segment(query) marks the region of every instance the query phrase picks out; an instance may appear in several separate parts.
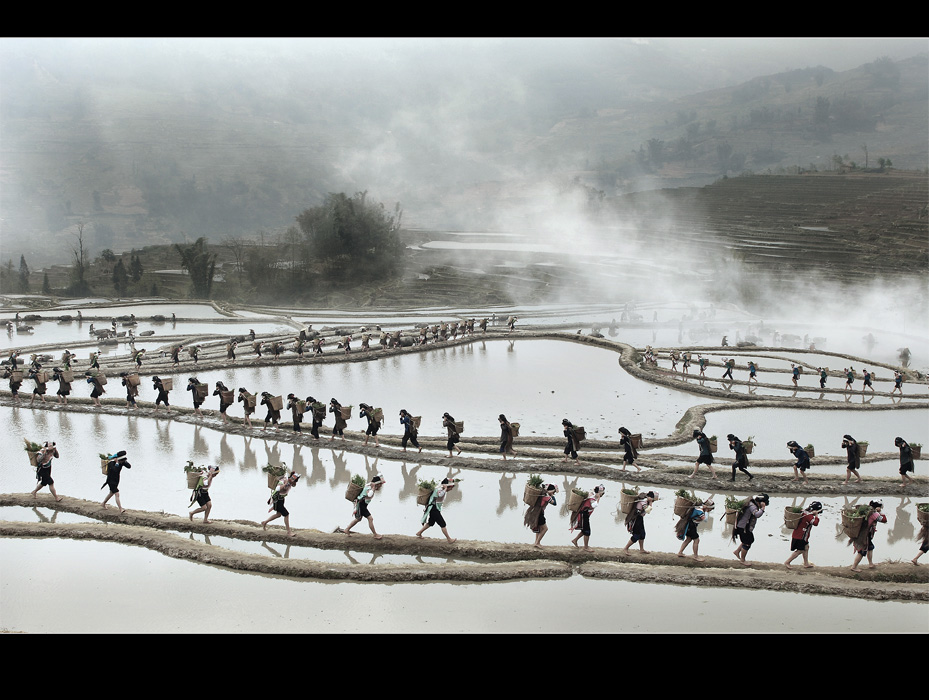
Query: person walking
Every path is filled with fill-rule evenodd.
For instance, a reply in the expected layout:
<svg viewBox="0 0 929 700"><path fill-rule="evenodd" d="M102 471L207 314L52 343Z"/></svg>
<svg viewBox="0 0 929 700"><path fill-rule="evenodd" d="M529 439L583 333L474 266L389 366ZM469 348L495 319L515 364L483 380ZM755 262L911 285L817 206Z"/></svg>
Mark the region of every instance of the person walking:
<svg viewBox="0 0 929 700"><path fill-rule="evenodd" d="M386 482L381 475L377 475L364 487L361 493L354 501L353 520L342 532L347 535L354 534L350 531L356 525L365 517L368 521L369 528L376 540L382 539L383 536L377 533L374 524L374 520L369 510L368 506L375 495Z"/></svg>
<svg viewBox="0 0 929 700"><path fill-rule="evenodd" d="M646 554L651 553L643 547L646 536L644 521L644 517L651 512L652 503L658 498L654 491L649 491L637 495L625 519L625 523L627 530L631 535L630 539L623 550L626 554L634 543L638 543L641 553Z"/></svg>
<svg viewBox="0 0 929 700"><path fill-rule="evenodd" d="M747 468L749 463L744 445L740 439L733 434L728 434L727 439L729 443L729 447L735 452L736 458L732 465L732 475L730 481L734 482L737 470L744 472L748 476L749 480L753 480L753 475L749 473Z"/></svg>
<svg viewBox="0 0 929 700"><path fill-rule="evenodd" d="M194 414L199 417L203 417L200 407L204 401L207 388L205 385L203 390L199 389L200 383L196 377L190 377L188 380L187 390L191 392Z"/></svg>
<svg viewBox="0 0 929 700"><path fill-rule="evenodd" d="M858 472L860 465L860 447L856 440L851 436L847 434L843 436L842 447L846 449L847 453L847 460L846 479L842 485L847 486L850 478L853 473L857 480L856 483L861 483L862 480Z"/></svg>
<svg viewBox="0 0 929 700"><path fill-rule="evenodd" d="M303 419L303 407L305 403L301 407L301 401L292 393L287 395L288 403L288 408L292 412L293 432L302 432L300 425Z"/></svg>
<svg viewBox="0 0 929 700"><path fill-rule="evenodd" d="M576 548L581 537L584 537L584 545L583 549L589 550L589 540L591 533L590 518L595 508L597 507L602 496L605 491L605 487L601 484L594 488L592 494L585 499L572 519L569 527L569 531L579 530L572 543Z"/></svg>
<svg viewBox="0 0 929 700"><path fill-rule="evenodd" d="M106 392L98 376L90 374L88 371L85 375L87 383L91 384L92 388L90 396L95 407L101 407L100 396Z"/></svg>
<svg viewBox="0 0 929 700"><path fill-rule="evenodd" d="M425 507L424 513L421 520L423 527L414 535L422 540L425 531L434 525L438 524L443 534L449 543L457 542L457 538L451 538L448 532L446 522L442 514L443 504L448 492L457 485L452 478L444 478L440 484L433 490Z"/></svg>
<svg viewBox="0 0 929 700"><path fill-rule="evenodd" d="M233 394L222 381L217 381L212 396L219 396L219 411L223 424L230 423L226 412L233 402L232 398Z"/></svg>
<svg viewBox="0 0 929 700"><path fill-rule="evenodd" d="M272 427L276 427L280 418L280 410L273 407L271 399L273 398L268 391L261 392L262 400L260 404L267 407L267 411L262 430L266 430L270 422Z"/></svg>
<svg viewBox="0 0 929 700"><path fill-rule="evenodd" d="M335 423L332 430L332 434L329 440L331 443L337 435L344 441L344 430L347 425L346 420L343 416L342 411L342 406L333 396L330 400L328 411L333 414Z"/></svg>
<svg viewBox="0 0 929 700"><path fill-rule="evenodd" d="M457 455L461 455L461 450L457 446L457 444L461 439L456 427L454 417L446 412L443 415L443 426L447 431L447 439L446 448L448 451L448 457L451 458L453 449L457 449Z"/></svg>
<svg viewBox="0 0 929 700"><path fill-rule="evenodd" d="M635 447L631 433L627 428L621 426L618 431L621 436L620 440L620 444L624 449L622 473L626 471L627 466L634 466L639 473L642 469L637 465L635 461L638 457L638 453Z"/></svg>
<svg viewBox="0 0 929 700"><path fill-rule="evenodd" d="M813 568L814 565L809 562L809 539L812 528L819 525L819 515L824 508L820 502L814 501L805 509L799 522L792 532L791 549L791 554L784 564L787 569L792 569L791 564L798 556L802 556L804 568Z"/></svg>
<svg viewBox="0 0 929 700"><path fill-rule="evenodd" d="M795 476L791 481L799 481L801 474L805 485L810 485L806 473L810 466L810 458L808 453L795 441L791 440L786 445L797 461L793 466Z"/></svg>
<svg viewBox="0 0 929 700"><path fill-rule="evenodd" d="M712 450L709 438L700 430L695 429L692 434L698 445L699 449L699 454L695 463L694 472L687 478L692 478L697 474L700 464L706 464L710 470L712 479L718 478L715 472L713 465L714 459L712 455Z"/></svg>
<svg viewBox="0 0 929 700"><path fill-rule="evenodd" d="M528 508L524 517L524 523L536 535L535 539L534 546L538 548L542 548L541 541L549 529L546 523L545 512L545 508L549 505L558 505L554 495L559 491L557 485L553 484L543 484L542 489L543 495L538 498L536 503Z"/></svg>
<svg viewBox="0 0 929 700"><path fill-rule="evenodd" d="M101 505L103 509L108 508L107 503L111 497L115 496L116 504L122 514L125 510L121 505L119 490L120 475L123 468L131 468L131 464L128 462L125 450L121 450L113 455L108 455L106 479L101 489L105 486L109 489L108 495L104 499Z"/></svg>
<svg viewBox="0 0 929 700"><path fill-rule="evenodd" d="M137 410L136 397L138 394L138 389L137 385L133 383L129 376L126 372L120 373L121 383L126 388L126 407Z"/></svg>
<svg viewBox="0 0 929 700"><path fill-rule="evenodd" d="M827 377L828 376L827 372L824 368L820 367L819 369L820 379L820 385L821 389L825 388Z"/></svg>
<svg viewBox="0 0 929 700"><path fill-rule="evenodd" d="M35 499L39 490L48 485L49 490L58 503L63 499L57 493L54 486L54 481L51 474L52 460L60 457L55 441L46 441L37 455L36 479L37 483L35 488L31 493Z"/></svg>
<svg viewBox="0 0 929 700"><path fill-rule="evenodd" d="M71 392L71 385L70 381L66 381L64 372L71 370L62 370L56 366L53 370L53 374L52 379L60 384L56 393L58 402L64 405L67 405L67 398Z"/></svg>
<svg viewBox="0 0 929 700"><path fill-rule="evenodd" d="M727 358L724 363L726 370L722 376L723 379L733 380L732 371L735 365L735 358Z"/></svg>
<svg viewBox="0 0 929 700"><path fill-rule="evenodd" d="M168 391L165 387L162 379L157 375L152 377L153 387L157 393L154 409L157 410L162 403L169 411L170 409Z"/></svg>
<svg viewBox="0 0 929 700"><path fill-rule="evenodd" d="M693 560L699 562L706 560L698 556L699 542L698 525L707 519L707 515L714 507L713 499L708 499L700 506L694 505L684 514L680 517L675 527L677 538L683 542L676 556L685 557L684 552L688 545L692 543Z"/></svg>
<svg viewBox="0 0 929 700"><path fill-rule="evenodd" d="M306 397L306 406L310 409L312 422L311 425L311 433L315 440L319 440L319 430L325 418L326 412L326 407L323 403L318 401L312 396Z"/></svg>
<svg viewBox="0 0 929 700"><path fill-rule="evenodd" d="M798 388L798 381L800 373L800 368L791 362L791 368L792 376L791 380L794 386Z"/></svg>
<svg viewBox="0 0 929 700"><path fill-rule="evenodd" d="M359 418L366 418L367 424L365 435L364 445L368 444L369 437L375 436L376 445L379 449L379 439L377 435L382 422L375 418L375 409L371 406L364 403L359 404L360 409Z"/></svg>
<svg viewBox="0 0 929 700"><path fill-rule="evenodd" d="M862 393L866 389L870 389L874 393L875 391L872 384L872 374L865 368L863 371L863 380Z"/></svg>
<svg viewBox="0 0 929 700"><path fill-rule="evenodd" d="M901 437L896 437L894 445L900 450L900 466L899 471L902 481L901 490L905 490L906 486L911 483L914 483L914 479L908 476L909 472L915 472L915 467L913 457L912 449L908 443Z"/></svg>
<svg viewBox="0 0 929 700"><path fill-rule="evenodd" d="M752 497L739 511L732 536L732 542L738 536L740 543L733 553L738 561L744 566L752 565L745 559L755 539L753 532L757 519L763 515L766 507L769 503L769 496L764 493Z"/></svg>
<svg viewBox="0 0 929 700"><path fill-rule="evenodd" d="M757 367L753 361L749 361L748 366L750 375L749 376L749 382L754 381L758 384L757 373Z"/></svg>
<svg viewBox="0 0 929 700"><path fill-rule="evenodd" d="M903 376L901 372L894 370L894 387L890 393L893 394L899 391L901 397L903 393L902 390Z"/></svg>
<svg viewBox="0 0 929 700"><path fill-rule="evenodd" d="M295 471L291 471L290 475L286 477L282 477L268 500L270 507L268 512L274 512L274 514L262 522L263 529L267 531L267 525L275 519L283 517L285 524L287 536L292 537L296 535L290 528L289 512L285 505L285 500L293 487L297 484L299 477Z"/></svg>
<svg viewBox="0 0 929 700"><path fill-rule="evenodd" d="M860 572L858 566L863 558L867 557L869 569L877 568L873 561L874 544L873 540L876 533L877 523L887 523L887 517L882 513L883 505L881 501L870 501L869 506L873 509L859 531L859 535L852 541L856 552L854 562L850 570L854 572Z"/></svg>
<svg viewBox="0 0 929 700"><path fill-rule="evenodd" d="M563 434L567 441L564 450L564 455L563 462L567 462L569 454L574 459L575 465L579 465L578 455L579 443L574 425L566 418L562 419Z"/></svg>
<svg viewBox="0 0 929 700"><path fill-rule="evenodd" d="M227 358L231 363L235 364L236 358L235 351L238 344L237 340L230 340L227 344Z"/></svg>
<svg viewBox="0 0 929 700"><path fill-rule="evenodd" d="M189 518L192 523L193 516L199 513L204 512L203 522L206 524L210 523L209 516L212 506L211 498L209 492L213 479L220 471L219 467L215 466L209 466L205 469L202 469L196 485L192 492L189 506L192 506L195 500L199 507L189 512Z"/></svg>
<svg viewBox="0 0 929 700"><path fill-rule="evenodd" d="M512 448L513 444L513 430L511 425L503 413L498 416L501 429L499 451L502 455L505 462L508 454L516 455Z"/></svg>
<svg viewBox="0 0 929 700"><path fill-rule="evenodd" d="M421 454L422 448L418 442L417 437L418 431L414 423L413 417L404 409L400 409L400 422L404 427L404 434L401 442L403 451L406 452L408 442L413 444Z"/></svg>
<svg viewBox="0 0 929 700"><path fill-rule="evenodd" d="M846 368L845 372L847 380L846 382L845 389L853 389L853 382L855 377L854 370Z"/></svg>
<svg viewBox="0 0 929 700"><path fill-rule="evenodd" d="M35 382L35 386L33 390L30 402L30 406L32 406L36 396L39 396L43 404L45 401L45 396L47 389L47 372L41 369L41 364L34 360L27 376Z"/></svg>
<svg viewBox="0 0 929 700"><path fill-rule="evenodd" d="M243 403L243 419L247 427L251 428L252 427L251 417L255 410L255 403L254 396L248 393L244 387L239 387L236 401Z"/></svg>

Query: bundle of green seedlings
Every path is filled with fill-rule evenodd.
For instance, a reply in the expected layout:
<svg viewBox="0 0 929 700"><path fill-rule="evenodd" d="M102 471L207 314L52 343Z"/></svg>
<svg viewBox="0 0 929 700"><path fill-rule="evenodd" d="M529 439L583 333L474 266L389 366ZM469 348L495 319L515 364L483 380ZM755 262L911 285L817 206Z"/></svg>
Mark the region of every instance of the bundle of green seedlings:
<svg viewBox="0 0 929 700"><path fill-rule="evenodd" d="M923 512L929 512L929 503L922 503L917 505L917 507L918 511Z"/></svg>
<svg viewBox="0 0 929 700"><path fill-rule="evenodd" d="M356 486L364 487L366 483L365 479L361 475L355 474L351 479L351 484L358 485Z"/></svg>
<svg viewBox="0 0 929 700"><path fill-rule="evenodd" d="M803 507L797 506L788 506L785 511L796 514L803 513L804 511Z"/></svg>
<svg viewBox="0 0 929 700"><path fill-rule="evenodd" d="M725 502L726 509L729 510L740 511L746 504L749 499L739 499L734 496L727 496Z"/></svg>
<svg viewBox="0 0 929 700"><path fill-rule="evenodd" d="M871 513L872 509L870 505L863 504L855 506L847 506L843 511L845 515L851 518L855 518L866 517Z"/></svg>
<svg viewBox="0 0 929 700"><path fill-rule="evenodd" d="M540 474L530 474L527 482L530 487L536 488L540 488L544 485L544 480Z"/></svg>
<svg viewBox="0 0 929 700"><path fill-rule="evenodd" d="M282 466L278 466L270 464L262 468L262 472L269 474L276 477L283 477L286 473L286 463L282 462Z"/></svg>
<svg viewBox="0 0 929 700"><path fill-rule="evenodd" d="M621 488L621 493L632 496L634 496L638 495L638 490L633 488L623 488L622 490Z"/></svg>
<svg viewBox="0 0 929 700"><path fill-rule="evenodd" d="M185 473L196 472L200 472L203 468L202 466L198 467L195 467L192 461L188 460L187 464L184 468Z"/></svg>
<svg viewBox="0 0 929 700"><path fill-rule="evenodd" d="M675 496L681 498L688 500L692 502L696 505L702 505L704 500L696 496L695 492L684 489L680 489L675 492Z"/></svg>
<svg viewBox="0 0 929 700"><path fill-rule="evenodd" d="M434 490L437 486L437 482L434 479L430 480L420 480L418 483L418 488L423 489Z"/></svg>
<svg viewBox="0 0 929 700"><path fill-rule="evenodd" d="M42 445L24 438L25 447L25 451L30 452L37 452L42 449Z"/></svg>
<svg viewBox="0 0 929 700"><path fill-rule="evenodd" d="M589 496L589 491L585 490L576 487L572 489L572 493L585 499Z"/></svg>

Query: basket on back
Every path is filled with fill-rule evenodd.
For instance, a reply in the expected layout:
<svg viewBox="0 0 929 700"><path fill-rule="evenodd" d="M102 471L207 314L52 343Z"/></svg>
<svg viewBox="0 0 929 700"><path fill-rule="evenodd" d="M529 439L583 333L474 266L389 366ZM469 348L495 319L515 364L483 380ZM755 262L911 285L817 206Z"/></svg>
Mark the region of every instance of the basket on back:
<svg viewBox="0 0 929 700"><path fill-rule="evenodd" d="M345 499L353 503L359 496L364 486L354 483L350 483L347 488L345 494Z"/></svg>
<svg viewBox="0 0 929 700"><path fill-rule="evenodd" d="M917 517L919 525L924 526L929 525L929 503L917 503Z"/></svg>
<svg viewBox="0 0 929 700"><path fill-rule="evenodd" d="M686 515L689 510L696 504L696 500L688 498L682 496L678 496L675 501L674 508L674 514L677 516L681 516Z"/></svg>
<svg viewBox="0 0 929 700"><path fill-rule="evenodd" d="M430 488L426 488L420 487L418 492L417 501L417 505L424 506L428 505L429 500L434 489Z"/></svg>
<svg viewBox="0 0 929 700"><path fill-rule="evenodd" d="M627 493L627 489L622 489L620 496L620 509L623 514L628 514L630 511L637 496L637 493L633 488L632 493Z"/></svg>
<svg viewBox="0 0 929 700"><path fill-rule="evenodd" d="M572 490L566 503L567 510L571 512L577 512L580 508L584 501L589 495L589 493L584 491L578 494L577 490Z"/></svg>
<svg viewBox="0 0 929 700"><path fill-rule="evenodd" d="M511 434L514 438L519 436L520 423L512 422L514 423L510 423L511 430Z"/></svg>
<svg viewBox="0 0 929 700"><path fill-rule="evenodd" d="M283 409L283 399L281 395L277 396L271 396L269 400L270 405L272 410L279 411Z"/></svg>
<svg viewBox="0 0 929 700"><path fill-rule="evenodd" d="M528 484L525 487L523 500L526 505L533 506L537 504L538 500L544 493L542 489L534 487Z"/></svg>
<svg viewBox="0 0 929 700"><path fill-rule="evenodd" d="M847 507L842 509L842 519L843 533L851 539L855 539L859 534L862 526L866 521L872 509L869 507Z"/></svg>
<svg viewBox="0 0 929 700"><path fill-rule="evenodd" d="M784 511L784 524L787 529L795 530L803 516L802 509L798 512L794 510L792 506L787 506Z"/></svg>

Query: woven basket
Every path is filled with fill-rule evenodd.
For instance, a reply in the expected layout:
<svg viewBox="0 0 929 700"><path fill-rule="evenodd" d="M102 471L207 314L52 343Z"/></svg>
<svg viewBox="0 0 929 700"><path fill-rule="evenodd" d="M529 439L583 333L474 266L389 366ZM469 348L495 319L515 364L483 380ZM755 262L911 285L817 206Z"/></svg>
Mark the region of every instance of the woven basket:
<svg viewBox="0 0 929 700"><path fill-rule="evenodd" d="M804 448L810 458L813 458L815 455L815 451L814 449L811 445L808 449Z"/></svg>
<svg viewBox="0 0 929 700"><path fill-rule="evenodd" d="M464 421L455 421L454 424L455 430L458 434L462 434L464 430Z"/></svg>
<svg viewBox="0 0 929 700"><path fill-rule="evenodd" d="M574 428L574 433L578 442L582 441L586 439L586 432L584 426L578 426Z"/></svg>
<svg viewBox="0 0 929 700"><path fill-rule="evenodd" d="M568 499L566 504L569 511L577 512L580 507L586 498L586 496L582 496L572 491Z"/></svg>
<svg viewBox="0 0 929 700"><path fill-rule="evenodd" d="M220 399L222 403L230 404L234 402L235 399L233 391L220 391Z"/></svg>
<svg viewBox="0 0 929 700"><path fill-rule="evenodd" d="M25 373L21 370L12 370L10 379L15 382L22 382Z"/></svg>
<svg viewBox="0 0 929 700"><path fill-rule="evenodd" d="M44 370L40 370L35 373L35 378L36 382L43 384L47 383L49 378L49 373Z"/></svg>
<svg viewBox="0 0 929 700"><path fill-rule="evenodd" d="M710 440L710 449L711 453L716 453L718 448L718 444L717 440Z"/></svg>
<svg viewBox="0 0 929 700"><path fill-rule="evenodd" d="M510 423L512 437L519 437L520 423Z"/></svg>
<svg viewBox="0 0 929 700"><path fill-rule="evenodd" d="M162 388L167 392L173 390L173 378L169 377L165 377L161 379Z"/></svg>
<svg viewBox="0 0 929 700"><path fill-rule="evenodd" d="M351 414L352 406L340 406L340 415L343 420L347 420L351 418Z"/></svg>
<svg viewBox="0 0 929 700"><path fill-rule="evenodd" d="M187 488L191 489L195 489L199 480L200 476L199 470L194 472L186 472Z"/></svg>
<svg viewBox="0 0 929 700"><path fill-rule="evenodd" d="M686 498L678 496L675 501L674 508L674 514L677 516L681 516L686 515L689 510L695 505L696 501Z"/></svg>
<svg viewBox="0 0 929 700"><path fill-rule="evenodd" d="M642 434L633 434L630 436L631 440L631 444L634 449L640 448L642 444Z"/></svg>
<svg viewBox="0 0 929 700"><path fill-rule="evenodd" d="M251 408L255 408L257 403L257 396L254 394L246 394L245 401L246 405Z"/></svg>
<svg viewBox="0 0 929 700"><path fill-rule="evenodd" d="M353 502L357 499L363 488L363 486L354 483L350 483L347 488L345 494L345 499L348 501Z"/></svg>
<svg viewBox="0 0 929 700"><path fill-rule="evenodd" d="M747 454L751 454L753 451L754 443L750 441L746 441L742 443L746 453Z"/></svg>
<svg viewBox="0 0 929 700"><path fill-rule="evenodd" d="M417 498L417 504L421 506L427 506L433 490L428 488L420 488Z"/></svg>
<svg viewBox="0 0 929 700"><path fill-rule="evenodd" d="M277 486L279 481L284 475L278 476L266 472L268 487L274 490Z"/></svg>
<svg viewBox="0 0 929 700"><path fill-rule="evenodd" d="M627 514L629 513L636 498L636 494L628 494L621 490L620 499L620 508L622 513Z"/></svg>
<svg viewBox="0 0 929 700"><path fill-rule="evenodd" d="M384 419L384 414L382 408L375 408L373 414L373 418L377 423L382 423Z"/></svg>
<svg viewBox="0 0 929 700"><path fill-rule="evenodd" d="M912 455L914 460L916 459L920 459L921 457L921 446L911 446Z"/></svg>
<svg viewBox="0 0 929 700"><path fill-rule="evenodd" d="M861 527L865 520L865 516L851 517L843 508L842 515L842 519L843 531L846 536L852 539L856 538L858 536Z"/></svg>
<svg viewBox="0 0 929 700"><path fill-rule="evenodd" d="M72 383L74 380L73 371L69 370L62 370L60 373L61 380L67 383Z"/></svg>
<svg viewBox="0 0 929 700"><path fill-rule="evenodd" d="M523 500L526 505L535 506L539 498L544 494L543 490L531 486L527 484L525 488Z"/></svg>
<svg viewBox="0 0 929 700"><path fill-rule="evenodd" d="M787 529L795 530L803 516L803 512L794 512L790 510L790 507L785 507L784 516L784 524Z"/></svg>
<svg viewBox="0 0 929 700"><path fill-rule="evenodd" d="M725 521L727 525L735 525L737 520L738 513L739 511L726 508L725 515Z"/></svg>
<svg viewBox="0 0 929 700"><path fill-rule="evenodd" d="M140 383L140 377L137 373L133 373L126 376L127 384L133 386L138 386Z"/></svg>
<svg viewBox="0 0 929 700"><path fill-rule="evenodd" d="M859 451L859 457L863 457L867 454L868 446L867 444L858 443Z"/></svg>
<svg viewBox="0 0 929 700"><path fill-rule="evenodd" d="M273 410L279 411L283 409L283 401L282 396L271 396L269 402L270 400L270 405Z"/></svg>
<svg viewBox="0 0 929 700"><path fill-rule="evenodd" d="M922 526L929 525L929 511L920 510L920 506L925 506L929 505L929 504L925 503L917 503L917 517L918 523Z"/></svg>
<svg viewBox="0 0 929 700"><path fill-rule="evenodd" d="M208 393L208 385L203 383L195 384L194 393L195 397L199 399L205 399Z"/></svg>
<svg viewBox="0 0 929 700"><path fill-rule="evenodd" d="M36 467L38 466L38 457L39 451L28 451L28 455L31 466Z"/></svg>
<svg viewBox="0 0 929 700"><path fill-rule="evenodd" d="M413 427L417 430L420 428L421 422L421 416L414 416L412 419L412 423Z"/></svg>
<svg viewBox="0 0 929 700"><path fill-rule="evenodd" d="M108 464L108 460L102 459L100 460L101 464L101 468L103 475L107 475L108 470L107 468Z"/></svg>

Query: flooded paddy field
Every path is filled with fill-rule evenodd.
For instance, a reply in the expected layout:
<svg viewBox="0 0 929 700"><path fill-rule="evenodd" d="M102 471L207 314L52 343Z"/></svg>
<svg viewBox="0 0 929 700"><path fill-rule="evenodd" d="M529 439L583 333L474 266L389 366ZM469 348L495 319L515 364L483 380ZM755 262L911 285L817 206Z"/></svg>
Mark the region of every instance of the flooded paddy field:
<svg viewBox="0 0 929 700"><path fill-rule="evenodd" d="M36 481L18 441L56 439L62 452L53 469L56 486L68 502L99 503L105 494L97 453L126 449L134 468L123 471L120 493L125 508L185 524L190 496L182 470L187 460L222 467L212 489L212 520L251 529L268 515L265 464L285 464L303 476L287 502L294 528L324 540L323 546L282 542L280 534L263 540L168 526L162 536L221 554L364 568L455 567L476 570L493 565L456 552L434 527L420 547L412 536L419 529L422 510L415 502L419 479L463 478L444 510L451 535L466 543L508 550L530 546L533 535L523 524L522 493L530 470L561 486L559 504L548 511L549 531L544 541L554 561L572 548L564 497L571 488L606 484L607 494L592 520L591 546L615 557L629 539L617 504L621 488L654 489L660 496L646 522L648 555L635 555L620 564L575 562L561 573L504 582L359 583L252 573L173 558L159 551L119 542L5 535L0 541L4 561L15 565L0 581L0 629L33 631L183 631L189 622L183 591L219 586L224 594L205 604L201 620L218 631L384 631L426 631L428 622L422 608L453 603L461 612L445 631L540 631L552 625L531 615L539 606L551 608L565 631L591 631L590 606L604 611L593 625L609 633L640 627L653 631L688 631L699 614L706 632L726 632L750 619L774 631L800 631L816 618L818 631L924 632L929 628L926 602L795 593L797 582L840 578L853 556L840 529L841 507L881 498L889 523L879 526L874 543L878 570L898 572L917 553L915 504L929 499L920 459L912 494L875 496L865 485L841 495L786 495L773 490L767 514L759 520L750 560L759 562L753 574L769 580L766 591L730 587L745 574L732 557L731 527L723 521L725 495L750 496L755 492L741 474L735 485L727 481L729 453L723 440L716 456L720 483L681 480L670 486L664 471L692 468L693 443L649 448L648 440L671 436L689 408L731 402L652 382L625 371L615 350L558 340L514 336L348 363L294 363L250 367L240 348L239 363L196 373L201 381L284 395L290 392L354 405L349 431L364 428L356 409L360 400L384 408L386 419L380 435L395 439L401 433L395 416L401 406L424 418L420 436L439 438L444 410L465 421L464 442L479 436L493 442L499 434L498 413L522 424L515 463L506 464L490 450L449 461L440 446L400 456L394 448L360 450L356 436L344 443L292 444L286 408L278 431L245 435L220 431L216 396L203 405L213 413L202 420L131 415L31 409L4 403L0 413L17 446L0 454L0 493L28 495ZM791 477L786 440L815 443L818 455L840 460L843 432L871 442L871 451L893 452L893 436L925 443L928 410L893 407L884 410L748 407L706 412L706 434L756 436L752 460L776 460L784 465L760 467L766 483ZM673 492L682 485L720 505L701 529L700 553L713 563L705 567L665 566L681 544L674 535ZM811 560L823 573L781 570L790 549L790 531L783 526L783 508L816 499L826 508L811 536ZM352 504L343 498L351 476L381 473L388 482L370 506L378 531L396 544L377 549L363 520L352 539L332 532L350 521ZM87 508L55 509L46 488L35 506L2 504L0 521L32 526L101 525ZM561 463L561 418L566 416L608 447L581 451L582 467L615 450L599 476ZM61 613L100 586L120 589L110 599L119 610L145 600L144 620ZM615 453L619 424L644 434L643 460L670 453L637 476L618 473ZM285 314L318 328L362 319L355 312L329 315ZM183 387L194 365L188 361L179 370L158 373L175 377L172 405L191 406ZM862 476L897 481L894 459L862 464ZM539 310L539 326L574 318L573 310ZM242 323L231 317L227 323L202 323L196 333L228 333ZM816 464L811 474L844 477L844 465ZM37 587L56 600L39 611L29 607ZM756 389L751 399L793 395L786 387ZM611 565L628 577L641 571L652 578L610 581ZM115 534L130 526L114 521L111 507L105 530ZM152 401L151 380L143 378L141 400ZM267 601L284 596L293 601L285 611ZM353 612L369 603L376 607L359 622ZM618 328L615 341L647 329ZM263 324L259 309L241 325ZM450 320L447 308L422 313ZM106 396L121 399L123 389L117 385ZM610 318L602 308L588 319ZM533 326L522 317L516 328ZM229 414L241 417L240 403Z"/></svg>

